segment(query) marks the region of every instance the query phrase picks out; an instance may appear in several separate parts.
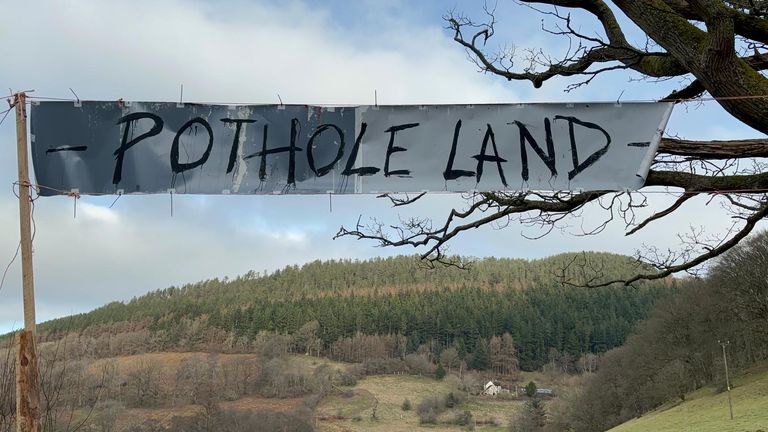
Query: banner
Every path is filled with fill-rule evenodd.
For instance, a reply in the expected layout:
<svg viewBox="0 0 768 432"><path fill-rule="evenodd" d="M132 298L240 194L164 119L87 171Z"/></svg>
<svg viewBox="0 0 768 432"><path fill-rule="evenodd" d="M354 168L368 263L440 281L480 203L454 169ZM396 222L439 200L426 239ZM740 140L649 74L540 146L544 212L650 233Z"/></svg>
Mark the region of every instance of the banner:
<svg viewBox="0 0 768 432"><path fill-rule="evenodd" d="M187 194L272 194L277 193L328 194L440 191L587 190L633 190L642 187L673 105L669 103L619 103L385 106L228 105L87 101L79 102L35 102L31 108L32 156L37 183L44 186L41 195L55 195L74 191L84 194L172 193Z"/></svg>

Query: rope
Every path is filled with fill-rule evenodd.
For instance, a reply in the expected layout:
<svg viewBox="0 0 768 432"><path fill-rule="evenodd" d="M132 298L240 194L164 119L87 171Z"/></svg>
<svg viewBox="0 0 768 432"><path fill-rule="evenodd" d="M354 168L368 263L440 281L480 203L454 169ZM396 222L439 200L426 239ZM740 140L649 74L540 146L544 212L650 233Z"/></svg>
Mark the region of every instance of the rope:
<svg viewBox="0 0 768 432"><path fill-rule="evenodd" d="M35 204L35 200L39 199L39 195L33 197L31 193L30 194L30 204L31 202L30 216L32 227L31 242L35 242L34 241L36 234L36 222L34 216ZM2 291L7 274L10 268L17 258L18 257L21 245L21 239L18 244L15 252L12 258L6 267L0 280L0 291ZM23 185L19 182L14 182L12 186L12 191L14 195L18 198L20 198L19 194L16 191L14 186L19 185ZM28 182L22 182L27 186L33 186ZM30 187L30 192L35 190Z"/></svg>

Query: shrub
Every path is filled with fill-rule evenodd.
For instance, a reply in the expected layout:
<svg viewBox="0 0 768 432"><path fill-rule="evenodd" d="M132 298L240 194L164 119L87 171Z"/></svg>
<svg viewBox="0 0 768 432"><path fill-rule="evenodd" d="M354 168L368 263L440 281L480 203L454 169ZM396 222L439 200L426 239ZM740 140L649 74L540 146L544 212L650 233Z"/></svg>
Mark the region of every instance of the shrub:
<svg viewBox="0 0 768 432"><path fill-rule="evenodd" d="M401 406L401 409L404 411L409 411L412 409L412 405L410 400L406 398L403 402Z"/></svg>
<svg viewBox="0 0 768 432"><path fill-rule="evenodd" d="M438 365L435 372L435 377L437 380L441 380L446 376L446 372L442 365L440 364L438 364Z"/></svg>
<svg viewBox="0 0 768 432"><path fill-rule="evenodd" d="M535 383L536 382L531 381L526 385L525 390L526 395L530 397L534 397L536 395L537 391L537 387Z"/></svg>
<svg viewBox="0 0 768 432"><path fill-rule="evenodd" d="M438 415L445 410L444 399L436 396L432 396L424 399L419 403L416 409L420 424L436 424Z"/></svg>
<svg viewBox="0 0 768 432"><path fill-rule="evenodd" d="M357 384L357 377L350 373L338 369L334 380L335 384L343 386L353 386Z"/></svg>
<svg viewBox="0 0 768 432"><path fill-rule="evenodd" d="M459 406L466 402L466 396L464 393L456 392L450 392L445 396L444 400L444 404L446 408L454 408Z"/></svg>
<svg viewBox="0 0 768 432"><path fill-rule="evenodd" d="M392 374L399 372L405 372L409 369L402 360L390 358L368 358L362 364L362 372L366 375Z"/></svg>
<svg viewBox="0 0 768 432"><path fill-rule="evenodd" d="M462 412L456 413L456 414L453 420L453 423L460 426L467 426L473 423L473 416L471 411L465 410Z"/></svg>
<svg viewBox="0 0 768 432"><path fill-rule="evenodd" d="M479 377L477 373L473 372L468 372L463 374L459 388L464 391L468 393L476 395L481 393L483 389L483 384Z"/></svg>
<svg viewBox="0 0 768 432"><path fill-rule="evenodd" d="M428 375L433 373L436 367L428 360L426 356L419 354L409 354L405 357L404 361L411 373L415 374L424 375Z"/></svg>
<svg viewBox="0 0 768 432"><path fill-rule="evenodd" d="M518 411L514 417L510 419L509 432L536 432L542 430L546 423L546 415L544 406L541 400L537 398L533 398L525 403L522 410Z"/></svg>
<svg viewBox="0 0 768 432"><path fill-rule="evenodd" d="M429 411L418 414L419 420L419 424L437 424L437 417L439 413L435 411Z"/></svg>

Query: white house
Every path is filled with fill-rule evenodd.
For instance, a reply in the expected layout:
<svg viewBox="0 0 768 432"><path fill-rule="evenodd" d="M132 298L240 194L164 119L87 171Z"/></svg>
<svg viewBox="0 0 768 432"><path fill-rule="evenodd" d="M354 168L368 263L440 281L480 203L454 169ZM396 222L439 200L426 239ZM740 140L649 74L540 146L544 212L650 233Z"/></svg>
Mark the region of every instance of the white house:
<svg viewBox="0 0 768 432"><path fill-rule="evenodd" d="M495 396L496 395L502 391L502 387L497 385L492 382L494 381L489 381L489 382L485 384L483 394Z"/></svg>

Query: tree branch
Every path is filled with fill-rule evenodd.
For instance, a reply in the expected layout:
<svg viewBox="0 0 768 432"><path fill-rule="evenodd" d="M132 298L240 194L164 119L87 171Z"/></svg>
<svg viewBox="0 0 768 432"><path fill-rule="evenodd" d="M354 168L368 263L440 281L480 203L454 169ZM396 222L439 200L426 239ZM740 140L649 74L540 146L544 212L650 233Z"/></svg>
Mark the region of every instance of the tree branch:
<svg viewBox="0 0 768 432"><path fill-rule="evenodd" d="M768 139L723 140L703 141L694 141L670 138L664 137L661 141L659 146L658 153L680 156L685 156L705 159L718 160L742 158L747 158L768 157Z"/></svg>
<svg viewBox="0 0 768 432"><path fill-rule="evenodd" d="M364 227L358 222L355 228L350 230L342 226L333 239L349 236L359 239L376 240L381 247L397 247L401 246L428 247L427 251L421 254L421 258L433 263L454 264L445 258L443 248L451 239L463 232L483 226L513 215L531 212L537 212L551 214L567 214L602 196L608 192L587 192L569 195L568 199L556 195L546 197L538 194L521 192L513 194L493 193L477 194L481 198L475 202L465 211L452 210L442 226L433 230L431 221L420 219L408 221L402 227L390 226L388 231L382 223L374 220L370 225ZM471 219L475 214L494 209L494 213L475 219ZM540 200L527 199L529 195L540 197ZM460 220L470 220L463 223L456 223Z"/></svg>
<svg viewBox="0 0 768 432"><path fill-rule="evenodd" d="M671 55L661 52L649 52L635 48L627 42L619 24L610 8L600 0L581 1L567 0L522 0L523 3L534 3L583 9L595 15L601 22L608 38L608 43L604 43L598 39L581 35L570 26L570 17L565 17L556 13L552 14L566 23L567 31L551 32L559 35L572 36L595 43L592 47L579 46L573 54L558 62L549 62L549 68L542 72L534 72L532 66L521 72L514 72L508 68L498 65L495 59L491 59L478 44L478 39L482 40L483 46L493 34L493 14L490 24L478 25L460 17L450 16L445 18L454 34L454 40L468 50L474 57L476 63L484 70L510 80L528 80L538 89L546 81L557 76L590 75L594 76L605 71L619 69L631 69L652 77L667 77L684 75L689 71ZM461 31L463 27L481 28L467 40ZM618 61L619 65L607 66L597 70L589 70L593 65ZM535 55L531 60L532 64L537 62Z"/></svg>
<svg viewBox="0 0 768 432"><path fill-rule="evenodd" d="M768 173L760 173L745 175L731 175L716 177L683 172L671 171L660 171L650 170L644 186L659 186L676 187L681 188L688 192L719 192L723 193L732 192L757 193L764 194L768 187Z"/></svg>
<svg viewBox="0 0 768 432"><path fill-rule="evenodd" d="M695 194L684 194L678 198L673 205L662 211L655 213L636 226L636 227L625 233L625 237L631 235L637 232L646 226L651 222L662 218L672 213L682 206L683 203L689 199L695 196Z"/></svg>
<svg viewBox="0 0 768 432"><path fill-rule="evenodd" d="M765 203L755 212L747 218L744 227L728 240L715 247L710 249L703 253L678 265L673 265L666 268L662 271L655 273L638 274L627 279L616 279L601 283L586 286L590 287L597 287L606 286L618 283L628 285L641 280L653 280L665 278L673 274L691 269L711 259L715 258L735 246L753 230L757 223L768 215L768 203Z"/></svg>

